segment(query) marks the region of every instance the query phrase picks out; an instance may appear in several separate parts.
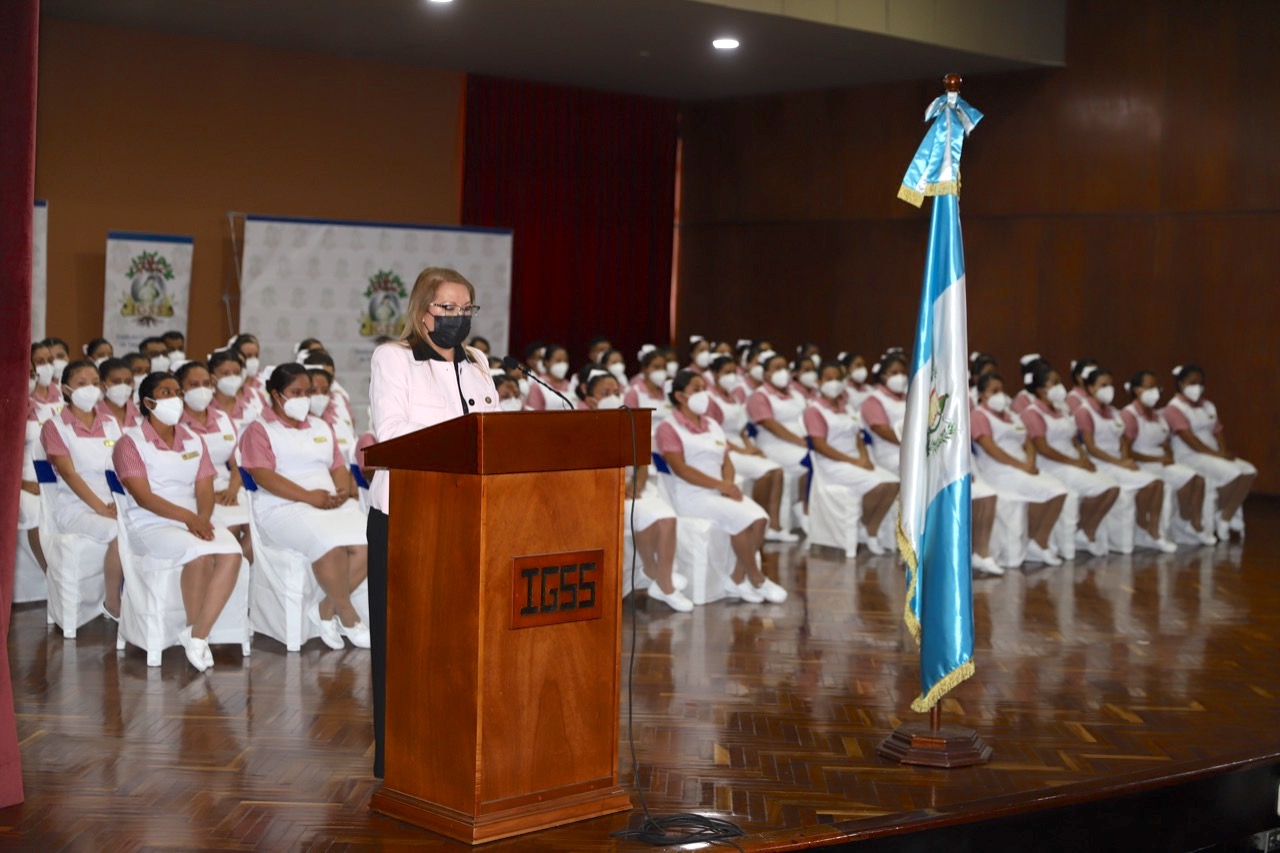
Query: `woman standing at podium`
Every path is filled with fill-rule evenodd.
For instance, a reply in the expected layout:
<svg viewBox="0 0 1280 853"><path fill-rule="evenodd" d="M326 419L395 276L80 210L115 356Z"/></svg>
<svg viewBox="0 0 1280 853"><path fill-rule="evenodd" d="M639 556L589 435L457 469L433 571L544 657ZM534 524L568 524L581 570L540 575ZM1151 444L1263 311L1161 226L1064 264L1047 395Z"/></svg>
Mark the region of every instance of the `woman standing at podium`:
<svg viewBox="0 0 1280 853"><path fill-rule="evenodd" d="M462 345L471 336L471 319L479 310L473 285L454 269L431 267L418 275L405 312L405 328L399 341L377 347L371 361L370 400L373 433L379 443L474 412L499 412L499 398L483 352ZM389 472L379 469L370 484L368 529L369 557L368 582L371 636L375 743L374 776L382 778L384 760L386 649L386 615L388 572Z"/></svg>

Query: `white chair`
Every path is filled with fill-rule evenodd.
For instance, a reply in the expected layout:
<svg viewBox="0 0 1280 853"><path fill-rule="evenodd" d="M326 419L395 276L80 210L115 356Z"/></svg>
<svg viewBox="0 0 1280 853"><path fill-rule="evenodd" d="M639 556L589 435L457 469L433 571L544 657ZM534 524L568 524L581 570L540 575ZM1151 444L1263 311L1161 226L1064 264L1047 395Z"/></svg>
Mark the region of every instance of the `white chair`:
<svg viewBox="0 0 1280 853"><path fill-rule="evenodd" d="M810 529L808 535L808 545L829 547L843 551L847 559L855 559L858 546L862 502L849 487L824 483L820 474L811 473L812 483L809 494L809 507ZM888 524L892 520L886 517L881 526Z"/></svg>
<svg viewBox="0 0 1280 853"><path fill-rule="evenodd" d="M107 479L117 508L118 544L125 581L117 633L117 651L124 651L127 643L146 651L148 667L160 667L163 650L179 644L178 635L188 625L181 589L182 565L140 554L126 520L129 501L115 473L108 472ZM249 566L242 558L240 571L233 592L207 638L210 644L240 644L243 655L250 656L252 635L248 614Z"/></svg>
<svg viewBox="0 0 1280 853"><path fill-rule="evenodd" d="M258 488L250 473L241 467L242 478L246 492L254 556L250 587L250 624L253 632L265 634L284 644L288 651L297 653L305 642L319 635L319 629L308 616L309 608L324 597L311 569L311 563L299 552L271 547L264 541L257 523L254 507ZM368 624L368 597L367 582L363 582L351 595L351 601L362 621Z"/></svg>
<svg viewBox="0 0 1280 853"><path fill-rule="evenodd" d="M47 596L47 623L61 627L65 638L74 639L78 628L98 617L105 594L103 563L108 547L82 536L64 531L57 524L53 511L54 491L57 487L58 479L51 463L46 460L35 460L37 479L41 487L41 513L39 525L39 537L48 568L45 577Z"/></svg>

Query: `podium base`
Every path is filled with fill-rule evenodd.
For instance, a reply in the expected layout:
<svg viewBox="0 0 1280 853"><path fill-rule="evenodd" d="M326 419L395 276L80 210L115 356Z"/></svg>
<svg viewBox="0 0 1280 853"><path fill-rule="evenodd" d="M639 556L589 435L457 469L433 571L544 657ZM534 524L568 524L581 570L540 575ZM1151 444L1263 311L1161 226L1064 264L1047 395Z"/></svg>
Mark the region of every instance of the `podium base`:
<svg viewBox="0 0 1280 853"><path fill-rule="evenodd" d="M954 768L986 764L990 759L992 750L973 729L945 724L935 730L926 722L909 722L901 725L882 742L877 752L880 756L900 763L942 768Z"/></svg>
<svg viewBox="0 0 1280 853"><path fill-rule="evenodd" d="M461 812L385 787L373 795L369 806L372 811L410 823L456 840L474 845L631 809L632 805L627 793L620 787L595 790L510 809L477 815Z"/></svg>

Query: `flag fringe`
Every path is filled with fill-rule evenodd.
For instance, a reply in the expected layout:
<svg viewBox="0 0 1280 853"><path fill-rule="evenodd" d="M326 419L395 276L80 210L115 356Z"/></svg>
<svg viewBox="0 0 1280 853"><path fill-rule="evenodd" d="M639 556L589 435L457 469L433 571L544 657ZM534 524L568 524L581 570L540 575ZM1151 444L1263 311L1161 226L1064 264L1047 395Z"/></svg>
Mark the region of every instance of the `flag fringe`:
<svg viewBox="0 0 1280 853"><path fill-rule="evenodd" d="M897 544L900 552L908 568L908 586L905 599L904 610L904 621L918 647L921 642L921 627L912 608L912 602L916 591L918 574L917 570L918 560L916 553L902 527L901 520L901 506L899 503L899 514L895 529Z"/></svg>
<svg viewBox="0 0 1280 853"><path fill-rule="evenodd" d="M911 708L914 712L922 713L930 711L944 695L964 681L975 674L975 668L972 657L957 667L933 685L928 693L912 701Z"/></svg>
<svg viewBox="0 0 1280 853"><path fill-rule="evenodd" d="M922 206L924 198L924 194L904 184L901 185L897 195L898 198L918 208Z"/></svg>

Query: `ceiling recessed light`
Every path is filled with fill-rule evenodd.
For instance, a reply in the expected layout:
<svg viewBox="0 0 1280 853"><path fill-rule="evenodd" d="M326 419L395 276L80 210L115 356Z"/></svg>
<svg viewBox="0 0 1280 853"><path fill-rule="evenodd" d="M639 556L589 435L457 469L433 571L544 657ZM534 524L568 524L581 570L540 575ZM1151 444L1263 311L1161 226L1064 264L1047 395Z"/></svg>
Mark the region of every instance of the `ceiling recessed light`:
<svg viewBox="0 0 1280 853"><path fill-rule="evenodd" d="M444 4L453 2L453 0L428 0L428 2L435 4Z"/></svg>
<svg viewBox="0 0 1280 853"><path fill-rule="evenodd" d="M713 47L718 50L730 50L738 48L740 43L737 39L729 37L715 38L712 43Z"/></svg>

